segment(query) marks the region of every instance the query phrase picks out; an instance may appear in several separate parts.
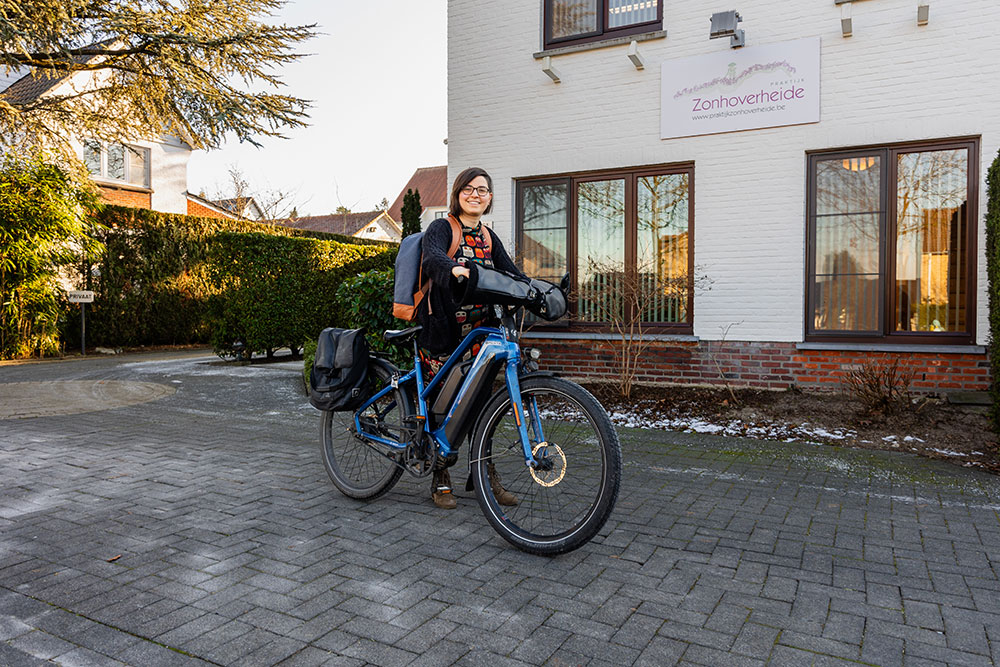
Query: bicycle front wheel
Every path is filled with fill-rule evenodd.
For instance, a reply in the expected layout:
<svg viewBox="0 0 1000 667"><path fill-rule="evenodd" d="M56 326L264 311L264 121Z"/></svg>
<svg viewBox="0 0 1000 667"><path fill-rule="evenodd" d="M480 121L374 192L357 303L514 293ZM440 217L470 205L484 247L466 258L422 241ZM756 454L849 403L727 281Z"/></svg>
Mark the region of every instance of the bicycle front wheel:
<svg viewBox="0 0 1000 667"><path fill-rule="evenodd" d="M348 497L365 500L377 498L392 488L400 478L402 470L391 457L390 447L373 443L369 444L355 437L354 412L327 412L322 415L322 456L327 473L337 488ZM365 430L398 442L405 439L404 419L413 413L412 400L402 389L395 389L374 403L359 416ZM389 384L396 367L380 359L372 359L369 371L374 393Z"/></svg>
<svg viewBox="0 0 1000 667"><path fill-rule="evenodd" d="M488 521L502 537L522 550L537 554L553 555L575 550L596 535L610 515L617 497L621 473L621 450L617 435L606 412L593 396L577 384L554 377L526 378L521 384L522 419L527 426L534 456L539 465L533 469L526 466L517 424L509 395L498 394L487 407L476 431L472 456L477 499ZM501 505L496 496L501 490L494 485L500 485L515 496L516 504Z"/></svg>

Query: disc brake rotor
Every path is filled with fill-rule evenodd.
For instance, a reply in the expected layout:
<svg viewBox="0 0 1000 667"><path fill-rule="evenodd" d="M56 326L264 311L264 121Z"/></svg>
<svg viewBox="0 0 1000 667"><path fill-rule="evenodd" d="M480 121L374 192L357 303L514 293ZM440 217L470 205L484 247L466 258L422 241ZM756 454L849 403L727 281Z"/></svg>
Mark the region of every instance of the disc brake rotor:
<svg viewBox="0 0 1000 667"><path fill-rule="evenodd" d="M530 473L535 482L544 487L553 487L562 481L566 473L567 461L563 450L556 444L543 442L535 446L532 453L537 459L539 451L544 451L543 459L547 465L529 468Z"/></svg>

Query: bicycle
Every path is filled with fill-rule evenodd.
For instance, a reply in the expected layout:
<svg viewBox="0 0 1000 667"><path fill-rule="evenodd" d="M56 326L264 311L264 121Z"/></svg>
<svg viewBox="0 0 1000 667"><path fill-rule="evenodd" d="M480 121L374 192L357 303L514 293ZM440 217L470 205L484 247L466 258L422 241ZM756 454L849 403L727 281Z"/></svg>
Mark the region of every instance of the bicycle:
<svg viewBox="0 0 1000 667"><path fill-rule="evenodd" d="M373 380L372 395L354 412L323 412L322 450L325 467L335 486L348 497L369 501L389 492L405 471L416 477L430 476L436 459L457 455L458 444L471 434L469 477L480 507L491 525L506 541L531 554L555 555L574 550L592 539L607 521L617 498L621 473L621 451L617 434L605 410L585 388L547 372L539 372L533 355L522 355L514 315L519 307L494 306L501 327L480 327L470 332L433 378L425 385L416 335L422 327L385 331L384 339L396 345L413 344L414 368L405 374L383 357L369 357L369 373ZM501 506L494 497L489 478L490 463L519 502L513 506ZM474 359L462 362L461 358L479 340L482 344ZM494 380L503 373L503 388L493 392Z"/></svg>

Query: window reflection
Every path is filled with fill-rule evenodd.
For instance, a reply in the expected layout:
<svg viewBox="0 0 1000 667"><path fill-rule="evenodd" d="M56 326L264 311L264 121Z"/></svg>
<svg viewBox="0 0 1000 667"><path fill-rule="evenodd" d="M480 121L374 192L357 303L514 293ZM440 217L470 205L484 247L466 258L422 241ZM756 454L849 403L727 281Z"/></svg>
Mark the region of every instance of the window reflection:
<svg viewBox="0 0 1000 667"><path fill-rule="evenodd" d="M135 148L128 146L127 151L129 164L128 169L129 178L128 182L136 185L145 186L148 182L147 175L148 159L147 161L148 153L145 149Z"/></svg>
<svg viewBox="0 0 1000 667"><path fill-rule="evenodd" d="M567 271L567 210L568 200L566 183L559 184L529 185L522 189L522 246L519 250L525 273L530 276L557 283Z"/></svg>
<svg viewBox="0 0 1000 667"><path fill-rule="evenodd" d="M109 144L107 147L107 170L106 177L124 181L126 176L125 171L125 147L121 144Z"/></svg>
<svg viewBox="0 0 1000 667"><path fill-rule="evenodd" d="M621 275L625 268L624 259L625 183L623 179L579 183L577 191L578 275L579 294L577 315L580 321L600 322L608 319L608 313L620 313L623 309Z"/></svg>
<svg viewBox="0 0 1000 667"><path fill-rule="evenodd" d="M556 39L595 32L597 28L597 22L598 0L551 0L552 39Z"/></svg>
<svg viewBox="0 0 1000 667"><path fill-rule="evenodd" d="M655 0L609 0L608 7L608 27L613 28L653 21L657 19L657 5Z"/></svg>
<svg viewBox="0 0 1000 667"><path fill-rule="evenodd" d="M953 149L899 154L897 158L897 232L896 236L895 331L953 332L966 330L966 237L968 162L967 149Z"/></svg>
<svg viewBox="0 0 1000 667"><path fill-rule="evenodd" d="M644 310L642 321L669 323L684 322L687 317L687 298L689 287L689 271L688 204L689 178L687 174L665 174L639 177L637 197L637 267L639 286L642 293L638 303Z"/></svg>
<svg viewBox="0 0 1000 667"><path fill-rule="evenodd" d="M87 140L83 142L83 154L84 164L91 175L101 176L101 143L95 140Z"/></svg>
<svg viewBox="0 0 1000 667"><path fill-rule="evenodd" d="M818 161L816 167L815 263L813 268L814 280L812 286L813 326L816 331L836 331L873 332L879 329L880 246L881 242L880 204L881 160L878 155Z"/></svg>

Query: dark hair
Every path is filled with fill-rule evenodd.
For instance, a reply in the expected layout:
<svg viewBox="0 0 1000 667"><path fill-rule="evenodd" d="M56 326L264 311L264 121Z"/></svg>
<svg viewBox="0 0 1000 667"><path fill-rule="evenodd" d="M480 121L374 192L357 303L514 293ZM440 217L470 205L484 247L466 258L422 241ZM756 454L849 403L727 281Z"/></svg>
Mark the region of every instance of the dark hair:
<svg viewBox="0 0 1000 667"><path fill-rule="evenodd" d="M461 172L456 178L454 182L451 190L449 212L456 217L460 215L462 211L459 201L459 194L462 189L472 181L480 176L484 177L491 192L493 189L491 176L484 169L476 167L470 167ZM492 197L484 212L484 214L490 212L492 208Z"/></svg>

